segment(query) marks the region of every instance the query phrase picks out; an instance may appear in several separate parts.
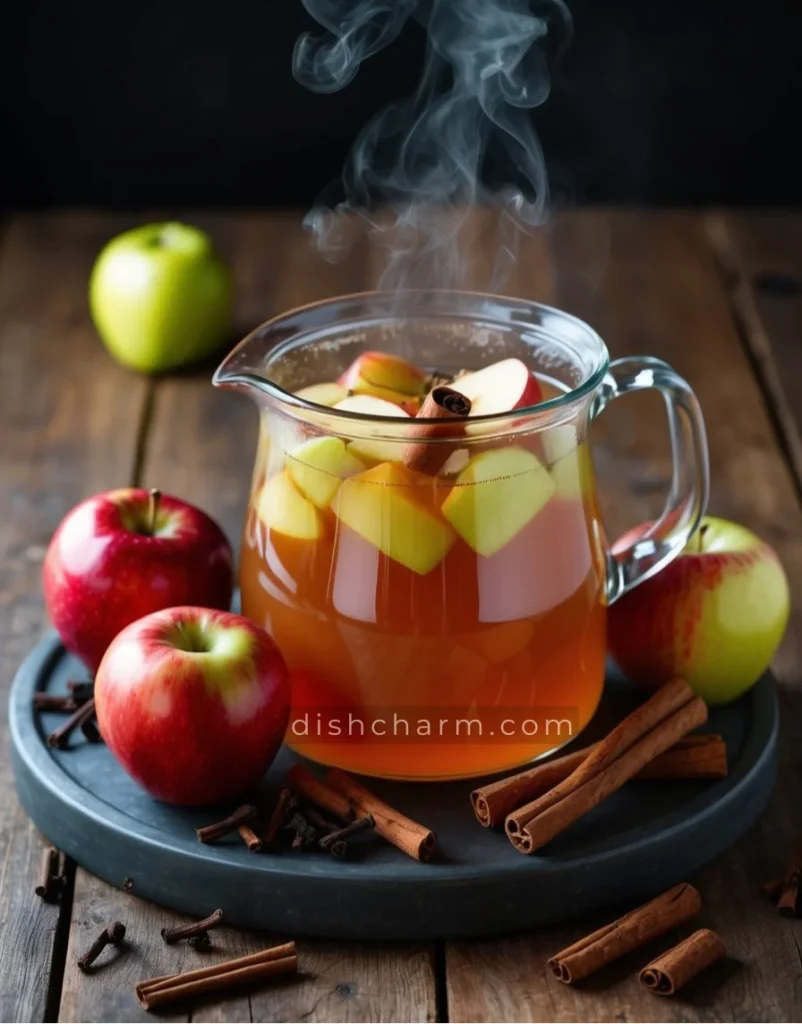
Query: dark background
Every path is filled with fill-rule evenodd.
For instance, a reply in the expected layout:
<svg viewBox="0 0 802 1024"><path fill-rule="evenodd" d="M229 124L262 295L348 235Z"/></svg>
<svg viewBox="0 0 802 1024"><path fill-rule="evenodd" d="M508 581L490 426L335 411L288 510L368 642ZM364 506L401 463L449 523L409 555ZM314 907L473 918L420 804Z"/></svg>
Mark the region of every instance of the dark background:
<svg viewBox="0 0 802 1024"><path fill-rule="evenodd" d="M0 31L0 114L4 142L0 164L0 205L9 208L54 204L157 205L265 205L310 203L339 170L350 140L370 113L387 100L410 92L420 72L422 40L419 28L411 25L395 44L367 64L345 92L326 96L309 93L292 80L290 64L294 40L313 24L298 0L146 0L137 3L91 0L5 0ZM554 196L565 202L712 203L782 204L802 201L802 163L798 141L802 93L802 4L797 0L766 0L748 5L737 0L572 0L575 38L555 72L552 97L534 116L549 164Z"/></svg>

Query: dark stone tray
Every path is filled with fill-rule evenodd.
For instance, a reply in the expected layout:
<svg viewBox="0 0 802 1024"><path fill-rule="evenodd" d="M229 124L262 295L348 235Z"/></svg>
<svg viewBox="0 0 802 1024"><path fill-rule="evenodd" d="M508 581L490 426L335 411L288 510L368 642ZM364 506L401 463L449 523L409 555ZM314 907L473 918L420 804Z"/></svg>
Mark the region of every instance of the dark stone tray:
<svg viewBox="0 0 802 1024"><path fill-rule="evenodd" d="M128 878L136 895L199 917L223 906L232 924L294 934L370 940L422 940L479 936L524 930L608 907L638 902L683 879L731 845L763 809L772 788L776 762L778 715L773 682L767 676L739 702L713 711L707 729L725 735L730 757L730 776L718 782L632 782L536 855L524 857L499 833L480 828L469 807L468 794L476 782L413 784L372 781L368 784L399 809L437 830L442 857L437 863L419 864L384 843L370 848L361 859L344 862L313 853L251 853L236 839L213 846L199 845L192 829L215 820L215 810L179 810L151 800L126 776L104 746L77 739L73 750L51 751L44 736L58 724L59 716L32 712L33 691L64 692L67 678L85 678L82 668L51 635L36 646L18 672L10 698L10 734L17 789L24 808L49 839L95 875L120 888ZM581 742L591 739L639 698L630 688L611 677L599 712ZM284 749L269 775L277 781L296 756Z"/></svg>

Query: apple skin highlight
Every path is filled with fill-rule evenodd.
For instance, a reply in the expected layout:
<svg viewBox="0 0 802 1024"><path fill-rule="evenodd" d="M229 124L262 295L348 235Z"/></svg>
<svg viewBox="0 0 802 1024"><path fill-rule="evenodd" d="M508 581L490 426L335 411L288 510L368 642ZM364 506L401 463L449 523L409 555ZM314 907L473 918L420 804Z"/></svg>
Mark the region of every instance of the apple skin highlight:
<svg viewBox="0 0 802 1024"><path fill-rule="evenodd" d="M784 571L773 549L745 527L709 516L703 522L704 534L697 533L680 556L654 576L618 600L609 608L608 647L619 667L633 682L647 689L655 689L672 678L681 677L710 705L728 703L747 691L766 670L784 635L790 611L790 591ZM645 525L619 539L614 549L627 545L646 529Z"/></svg>
<svg viewBox="0 0 802 1024"><path fill-rule="evenodd" d="M60 523L48 547L43 568L44 596L51 619L65 646L83 660L90 672L95 672L109 644L126 625L155 610L190 603L229 610L233 591L233 557L229 543L219 526L201 510L166 494L160 497L153 532L147 520L150 495L145 489L128 488L97 495L75 506Z"/></svg>
<svg viewBox="0 0 802 1024"><path fill-rule="evenodd" d="M98 722L103 739L128 774L154 797L168 803L187 806L210 804L235 796L259 779L274 759L283 740L289 718L290 686L287 669L278 647L268 634L240 615L202 608L180 607L157 612L129 625L112 643L102 661L96 677L95 697Z"/></svg>

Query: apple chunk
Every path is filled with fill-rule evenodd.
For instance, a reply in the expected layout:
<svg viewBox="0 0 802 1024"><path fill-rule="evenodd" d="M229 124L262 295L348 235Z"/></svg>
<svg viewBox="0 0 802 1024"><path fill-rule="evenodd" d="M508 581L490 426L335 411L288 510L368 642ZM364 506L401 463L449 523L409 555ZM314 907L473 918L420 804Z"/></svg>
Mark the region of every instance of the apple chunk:
<svg viewBox="0 0 802 1024"><path fill-rule="evenodd" d="M521 448L508 447L485 451L475 455L460 474L441 508L442 513L469 546L480 555L491 556L505 546L547 503L555 492L555 485L549 472L533 454Z"/></svg>
<svg viewBox="0 0 802 1024"><path fill-rule="evenodd" d="M305 387L296 392L296 397L315 404L326 407L331 407L348 397L348 390L340 384L333 382L324 382Z"/></svg>
<svg viewBox="0 0 802 1024"><path fill-rule="evenodd" d="M304 442L289 454L285 467L287 473L300 492L320 509L327 509L343 479L361 472L367 467L349 451L341 438L329 436L318 436Z"/></svg>
<svg viewBox="0 0 802 1024"><path fill-rule="evenodd" d="M542 400L542 392L537 378L521 359L507 358L476 371L459 376L450 386L470 399L472 405L471 416L479 416L499 414L534 405Z"/></svg>
<svg viewBox="0 0 802 1024"><path fill-rule="evenodd" d="M361 354L339 378L338 383L354 394L369 395L403 405L410 400L420 400L423 395L427 377L425 373L406 360L392 354L376 351L368 351Z"/></svg>
<svg viewBox="0 0 802 1024"><path fill-rule="evenodd" d="M337 403L334 409L358 413L367 417L391 417L405 419L410 418L409 413L399 406L388 400L369 395L352 395ZM367 437L357 437L349 444L349 451L358 457L373 462L390 462L401 461L404 449L404 439L397 442ZM381 426L377 425L376 432L382 432Z"/></svg>
<svg viewBox="0 0 802 1024"><path fill-rule="evenodd" d="M455 533L415 492L417 488L416 476L395 463L384 463L343 482L331 506L338 520L390 558L420 575L426 575L444 558L455 540Z"/></svg>
<svg viewBox="0 0 802 1024"><path fill-rule="evenodd" d="M279 472L267 480L260 492L256 503L257 513L262 521L269 529L288 536L303 540L317 540L325 534L325 521L316 506L303 495L285 472Z"/></svg>

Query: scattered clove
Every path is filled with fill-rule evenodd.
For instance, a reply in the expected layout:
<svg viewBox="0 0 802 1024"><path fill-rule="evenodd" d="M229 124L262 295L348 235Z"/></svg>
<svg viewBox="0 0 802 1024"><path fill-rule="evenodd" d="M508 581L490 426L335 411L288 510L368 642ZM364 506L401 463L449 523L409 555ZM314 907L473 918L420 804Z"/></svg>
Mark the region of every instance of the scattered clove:
<svg viewBox="0 0 802 1024"><path fill-rule="evenodd" d="M67 682L67 689L71 695L79 704L84 703L94 697L94 683L90 681L76 681L72 680Z"/></svg>
<svg viewBox="0 0 802 1024"><path fill-rule="evenodd" d="M348 839L357 834L375 828L375 820L371 814L367 814L343 827L322 837L319 841L320 847L339 859L343 859L348 854Z"/></svg>
<svg viewBox="0 0 802 1024"><path fill-rule="evenodd" d="M84 701L77 701L74 696L67 694L53 694L41 691L36 691L33 697L33 706L36 711L49 711L67 713L74 713Z"/></svg>
<svg viewBox="0 0 802 1024"><path fill-rule="evenodd" d="M207 931L204 931L188 939L188 946L199 952L209 952L212 948L212 943Z"/></svg>
<svg viewBox="0 0 802 1024"><path fill-rule="evenodd" d="M240 837L247 847L252 852L260 852L264 846L263 841L251 827L249 824L243 824L238 827L238 832Z"/></svg>
<svg viewBox="0 0 802 1024"><path fill-rule="evenodd" d="M292 849L296 850L315 845L318 840L318 832L301 811L296 810L287 824L286 828L295 833L291 843Z"/></svg>
<svg viewBox="0 0 802 1024"><path fill-rule="evenodd" d="M59 854L55 847L47 847L42 850L40 865L39 881L35 888L36 895L48 902L55 902L61 887L57 882L58 876Z"/></svg>
<svg viewBox="0 0 802 1024"><path fill-rule="evenodd" d="M239 807L233 813L223 820L195 830L197 837L203 843L213 842L238 829L240 825L246 824L254 820L257 815L257 810L255 806L247 804Z"/></svg>
<svg viewBox="0 0 802 1024"><path fill-rule="evenodd" d="M167 944L173 944L185 938L189 939L196 938L202 935L206 935L208 940L208 930L220 926L224 920L224 913L223 909L218 909L204 919L169 929L163 928L161 932L162 937Z"/></svg>
<svg viewBox="0 0 802 1024"><path fill-rule="evenodd" d="M265 845L269 845L274 842L278 834L286 825L289 817L297 805L297 797L287 788L281 790L268 822L261 832L261 837Z"/></svg>
<svg viewBox="0 0 802 1024"><path fill-rule="evenodd" d="M766 899L775 904L780 915L784 917L791 918L802 916L802 894L800 890L802 878L802 869L797 858L792 858L789 863L785 874L782 878L769 881L761 885L761 893Z"/></svg>
<svg viewBox="0 0 802 1024"><path fill-rule="evenodd" d="M83 730L84 724L88 722L94 717L95 711L94 699L90 699L82 705L57 729L47 737L48 746L57 749L63 749L67 747L72 733L79 727Z"/></svg>
<svg viewBox="0 0 802 1024"><path fill-rule="evenodd" d="M106 946L110 944L120 946L124 939L126 931L125 927L120 921L114 921L111 926L104 928L84 955L78 959L78 967L85 972L94 962Z"/></svg>

